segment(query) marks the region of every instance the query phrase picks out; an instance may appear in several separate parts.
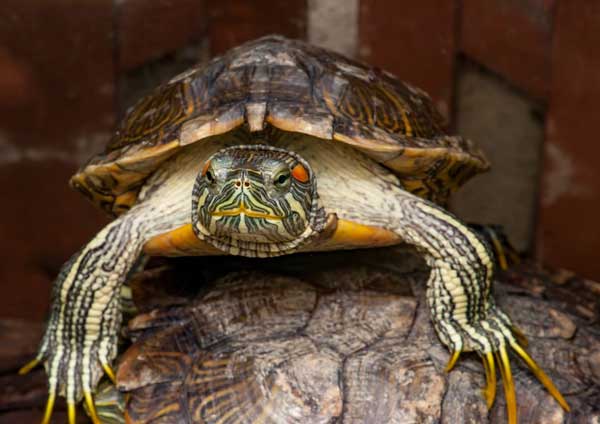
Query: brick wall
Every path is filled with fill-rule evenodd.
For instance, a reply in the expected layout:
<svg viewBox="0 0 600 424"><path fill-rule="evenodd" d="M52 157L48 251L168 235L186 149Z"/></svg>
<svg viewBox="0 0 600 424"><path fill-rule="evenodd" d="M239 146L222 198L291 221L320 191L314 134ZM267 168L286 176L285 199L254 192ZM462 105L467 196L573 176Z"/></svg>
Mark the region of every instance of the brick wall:
<svg viewBox="0 0 600 424"><path fill-rule="evenodd" d="M0 314L40 321L46 315L50 285L61 264L108 220L66 185L69 176L90 154L102 147L122 112L143 92L191 65L251 38L274 32L309 40L385 68L428 91L453 128L481 143L490 157L495 171L470 182L451 205L465 219L502 223L518 246L555 265L571 268L589 277L600 278L600 263L594 259L600 245L600 195L600 168L595 163L594 127L600 88L598 55L600 12L598 2L554 0L494 0L484 3L474 0L297 0L282 2L255 0L98 0L84 3L68 0L33 2L4 0L0 6L0 185L3 191L0 227L2 246Z"/></svg>

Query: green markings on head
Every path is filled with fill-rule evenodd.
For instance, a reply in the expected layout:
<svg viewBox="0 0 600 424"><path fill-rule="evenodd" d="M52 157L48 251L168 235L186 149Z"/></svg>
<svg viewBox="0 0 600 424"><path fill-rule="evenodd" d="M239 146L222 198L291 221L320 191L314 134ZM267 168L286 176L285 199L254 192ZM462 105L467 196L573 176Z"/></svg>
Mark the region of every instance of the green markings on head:
<svg viewBox="0 0 600 424"><path fill-rule="evenodd" d="M192 225L198 237L231 254L247 256L274 256L292 252L312 235L321 230L325 212L319 209L315 177L308 163L295 153L265 145L241 145L220 150L208 159L197 176L192 197Z"/></svg>

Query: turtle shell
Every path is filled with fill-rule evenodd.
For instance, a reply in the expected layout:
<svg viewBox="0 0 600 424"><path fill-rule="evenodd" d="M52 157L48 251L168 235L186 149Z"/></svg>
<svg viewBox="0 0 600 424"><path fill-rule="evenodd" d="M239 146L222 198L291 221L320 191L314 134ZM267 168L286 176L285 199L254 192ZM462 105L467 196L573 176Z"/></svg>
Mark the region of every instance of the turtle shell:
<svg viewBox="0 0 600 424"><path fill-rule="evenodd" d="M356 62L324 49L278 36L268 36L244 44L207 63L181 74L140 100L128 113L103 153L91 159L71 180L71 185L82 192L96 204L113 214L120 214L136 202L137 194L145 179L167 159L191 143L210 142L211 138L230 131L251 132L294 132L349 144L361 150L397 173L409 191L442 203L449 193L473 175L486 169L489 165L480 151L466 139L445 135L443 120L426 93L397 79L385 71Z"/></svg>
<svg viewBox="0 0 600 424"><path fill-rule="evenodd" d="M167 295L159 296L165 304L168 297L180 306L163 307L135 317L129 328L136 341L121 358L117 378L120 389L127 392L126 412L130 423L158 422L165 423L359 423L452 422L507 423L505 400L500 386L494 406L489 412L479 389L486 384L482 365L477 355L466 354L450 374L443 371L449 355L434 335L425 303L416 301L422 297L428 272L401 247L353 254L329 253L317 259L300 255L268 261L259 270L206 277L205 261L188 257L175 268L145 272L149 277L138 281L134 287L134 299L139 288L154 285L152 298L157 299L161 280ZM529 262L501 277L499 288L504 294L498 299L530 339L532 354L566 396L573 412L568 416L517 358L511 359L520 421L549 423L578 422L600 417L597 401L600 395L600 337L596 325L599 314L596 284L571 275L552 274ZM181 306L182 287L205 287L189 304ZM242 259L234 263L227 261L229 269L242 269L248 264ZM222 263L210 264L224 274ZM302 266L303 261L310 261L311 267Z"/></svg>

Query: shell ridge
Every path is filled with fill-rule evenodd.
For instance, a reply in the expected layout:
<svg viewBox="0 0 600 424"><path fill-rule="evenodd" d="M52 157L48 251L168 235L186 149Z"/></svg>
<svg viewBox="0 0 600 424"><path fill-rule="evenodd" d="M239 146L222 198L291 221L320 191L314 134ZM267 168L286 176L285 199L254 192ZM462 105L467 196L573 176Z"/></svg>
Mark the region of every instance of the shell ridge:
<svg viewBox="0 0 600 424"><path fill-rule="evenodd" d="M397 79L387 72L300 41L273 35L245 43L202 65L197 66L181 74L138 101L130 110L103 153L91 159L72 180L74 186L95 202L111 209L110 205L121 194L130 192L137 187L170 156L186 145L211 140L216 136L243 126L249 133L262 132L269 126L281 131L299 133L352 145L397 173L404 174L426 163L434 170L444 169L435 185L413 178L410 190L418 194L425 192L435 195L461 183L463 179L487 168L487 163L482 153L466 140L446 135L442 118L425 92ZM107 191L94 188L103 184L90 184L104 179L117 171L119 184ZM117 162L126 165L127 172L114 166ZM170 146L168 155L159 146ZM135 202L135 196L128 196L127 203ZM445 165L433 163L445 160ZM452 176L460 175L460 182Z"/></svg>

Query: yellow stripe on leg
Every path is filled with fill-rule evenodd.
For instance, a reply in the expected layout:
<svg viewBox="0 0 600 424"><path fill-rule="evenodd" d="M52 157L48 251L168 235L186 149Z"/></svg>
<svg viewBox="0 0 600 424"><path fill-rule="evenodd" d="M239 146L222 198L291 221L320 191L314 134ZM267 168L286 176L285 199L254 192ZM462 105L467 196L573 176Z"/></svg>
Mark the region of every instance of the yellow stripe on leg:
<svg viewBox="0 0 600 424"><path fill-rule="evenodd" d="M18 374L20 375L24 375L28 373L34 368L41 362L40 359L36 358L29 362L19 369Z"/></svg>
<svg viewBox="0 0 600 424"><path fill-rule="evenodd" d="M459 357L461 352L457 350L458 351L454 351L446 366L445 370L446 372L450 372L454 367Z"/></svg>
<svg viewBox="0 0 600 424"><path fill-rule="evenodd" d="M498 364L502 377L507 406L508 424L517 424L517 413L515 389L510 364L505 347L503 344L500 348L498 355Z"/></svg>
<svg viewBox="0 0 600 424"><path fill-rule="evenodd" d="M483 363L486 376L486 386L483 390L483 394L485 399L488 410L492 407L495 400L496 390L496 373L493 355L491 352L487 352L482 358Z"/></svg>
<svg viewBox="0 0 600 424"><path fill-rule="evenodd" d="M539 366L523 348L516 343L511 342L511 346L515 351L526 363L533 373L565 411L569 412L570 408L568 404L551 380Z"/></svg>
<svg viewBox="0 0 600 424"><path fill-rule="evenodd" d="M45 411L42 421L42 424L49 424L52 414L55 401L56 398L54 393L50 393L47 400Z"/></svg>
<svg viewBox="0 0 600 424"><path fill-rule="evenodd" d="M88 412L93 423L96 424L100 424L100 423L92 396L90 392L84 392L85 401L88 409Z"/></svg>

